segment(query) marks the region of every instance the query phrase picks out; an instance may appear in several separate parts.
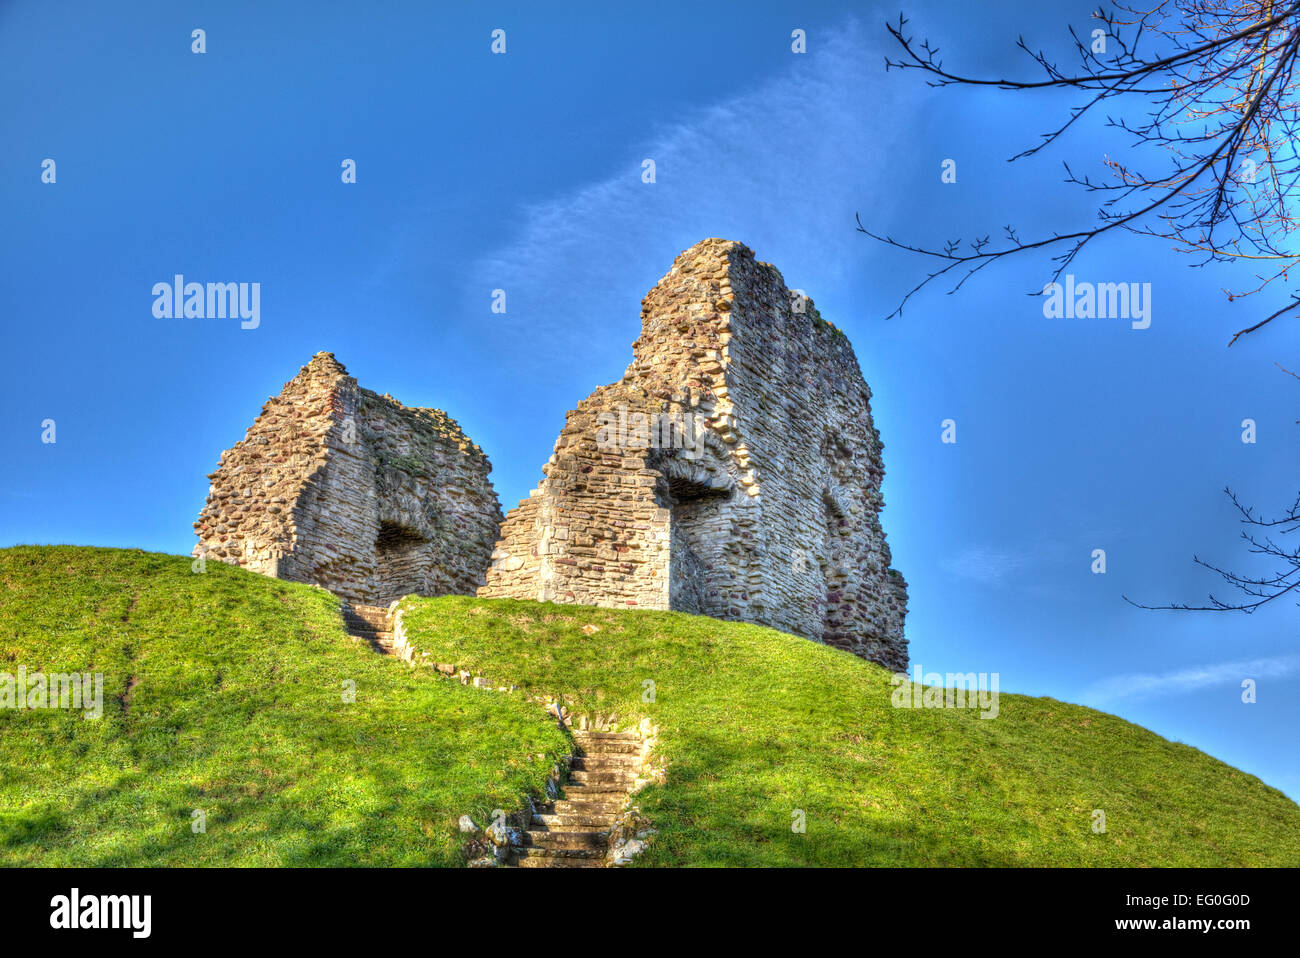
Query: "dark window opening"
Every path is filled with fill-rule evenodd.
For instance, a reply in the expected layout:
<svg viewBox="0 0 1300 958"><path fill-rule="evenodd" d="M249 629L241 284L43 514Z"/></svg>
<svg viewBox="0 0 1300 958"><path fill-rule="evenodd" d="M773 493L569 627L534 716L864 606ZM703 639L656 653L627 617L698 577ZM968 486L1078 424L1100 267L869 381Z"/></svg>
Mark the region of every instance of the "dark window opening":
<svg viewBox="0 0 1300 958"><path fill-rule="evenodd" d="M408 593L424 594L427 590L425 578L425 538L410 528L397 523L384 521L381 525L376 539L375 604L385 604Z"/></svg>

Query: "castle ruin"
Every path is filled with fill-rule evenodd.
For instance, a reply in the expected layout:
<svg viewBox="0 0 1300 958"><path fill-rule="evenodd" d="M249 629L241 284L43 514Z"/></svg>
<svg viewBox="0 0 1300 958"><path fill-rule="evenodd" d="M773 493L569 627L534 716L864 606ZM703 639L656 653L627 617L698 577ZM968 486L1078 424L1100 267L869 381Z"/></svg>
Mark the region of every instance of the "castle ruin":
<svg viewBox="0 0 1300 958"><path fill-rule="evenodd" d="M409 407L360 387L331 353L320 352L265 406L241 442L223 453L195 529L200 541L193 553L289 580L319 584L355 604L383 605L403 595L471 594L482 584L502 515L489 477L489 460L442 410Z"/></svg>
<svg viewBox="0 0 1300 958"><path fill-rule="evenodd" d="M819 316L811 300L787 288L780 273L740 243L710 238L685 251L642 303L642 332L622 381L598 389L569 414L539 486L505 520L480 596L681 611L766 625L831 645L898 670L907 669L906 582L894 569L881 524L882 445L870 417L870 393L846 336Z"/></svg>
<svg viewBox="0 0 1300 958"><path fill-rule="evenodd" d="M243 440L223 454L198 522L196 553L266 574L325 586L353 604L383 605L405 594L461 594L686 612L765 625L834 646L897 670L907 668L906 583L894 568L881 525L882 446L870 414L870 393L846 336L821 318L810 299L787 288L779 272L739 243L710 238L683 252L642 302L642 331L623 379L598 389L569 414L539 487L502 521L485 454L440 410L409 408L361 387L329 353L319 353L265 406Z"/></svg>

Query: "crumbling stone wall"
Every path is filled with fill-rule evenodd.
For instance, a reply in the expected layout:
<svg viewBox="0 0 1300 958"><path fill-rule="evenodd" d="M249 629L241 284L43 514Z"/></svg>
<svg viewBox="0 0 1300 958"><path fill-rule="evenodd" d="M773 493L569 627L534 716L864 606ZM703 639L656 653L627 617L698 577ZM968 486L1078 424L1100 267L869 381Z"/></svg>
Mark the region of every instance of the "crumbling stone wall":
<svg viewBox="0 0 1300 958"><path fill-rule="evenodd" d="M506 517L481 596L686 611L767 625L841 648L896 669L906 669L906 582L894 569L880 521L883 448L870 416L870 394L846 336L821 318L811 300L787 289L779 272L739 243L710 238L685 251L642 303L642 332L622 381L598 389L569 414L539 487Z"/></svg>
<svg viewBox="0 0 1300 958"><path fill-rule="evenodd" d="M502 515L489 478L490 462L450 417L440 410L408 407L359 386L332 354L321 352L266 404L243 440L222 454L206 503L195 526L199 541L193 553L282 578L319 584L355 603L383 605L402 595L472 594L482 583Z"/></svg>

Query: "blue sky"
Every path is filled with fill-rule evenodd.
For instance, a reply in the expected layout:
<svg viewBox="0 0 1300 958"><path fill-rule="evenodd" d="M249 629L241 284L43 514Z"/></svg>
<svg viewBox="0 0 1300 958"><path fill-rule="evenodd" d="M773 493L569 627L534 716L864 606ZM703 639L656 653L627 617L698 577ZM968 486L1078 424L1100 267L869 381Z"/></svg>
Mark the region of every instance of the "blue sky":
<svg viewBox="0 0 1300 958"><path fill-rule="evenodd" d="M854 215L884 232L929 243L1017 226L1024 237L1091 222L1089 199L1061 184L1061 159L1099 175L1102 155L1127 145L1094 123L1034 161L1005 162L1065 114L1060 95L928 89L917 74L884 73L885 21L898 7L869 4L657 4L614 11L605 3L546 13L536 5L388 6L149 3L64 7L14 0L0 7L0 186L4 378L0 441L0 543L70 542L186 553L217 455L239 439L264 402L318 350L332 350L368 388L449 411L489 454L504 509L534 487L567 411L595 387L620 378L639 330L639 301L681 250L710 235L745 241L849 335L875 396L873 414L886 446L885 523L897 566L909 580L911 657L928 671L999 671L1003 689L1093 704L1211 753L1300 798L1300 668L1294 603L1245 616L1144 613L1121 599L1198 601L1216 584L1191 555L1245 567L1224 485L1266 510L1287 505L1297 492L1300 384L1272 365L1296 366L1297 327L1283 322L1227 350L1229 334L1281 304L1282 290L1229 305L1220 291L1235 274L1193 269L1158 243L1113 237L1071 268L1079 281L1151 283L1153 324L1044 318L1038 298L1049 264L1028 259L991 269L955 297L933 287L885 321L925 265L856 233ZM935 3L908 5L915 31L940 43L948 65L988 74L1030 72L1014 38L1065 53L1066 26L1089 30L1089 3ZM192 280L261 282L261 324L154 318L151 287L179 272ZM1258 680L1258 703L1240 703L1241 679ZM506 29L507 54L489 52L493 28ZM792 29L807 31L808 54L791 53ZM1239 441L1245 417L1257 420L1258 442ZM340 183L343 159L357 161L357 183ZM507 314L490 312L495 288L507 290ZM57 444L40 443L45 418L57 421ZM942 420L957 421L957 443L940 442ZM191 53L192 29L206 30L207 53ZM1090 572L1095 548L1107 550L1107 573ZM56 160L57 183L41 183L43 159ZM656 160L657 182L641 182L642 159ZM956 160L957 183L941 183L943 160Z"/></svg>

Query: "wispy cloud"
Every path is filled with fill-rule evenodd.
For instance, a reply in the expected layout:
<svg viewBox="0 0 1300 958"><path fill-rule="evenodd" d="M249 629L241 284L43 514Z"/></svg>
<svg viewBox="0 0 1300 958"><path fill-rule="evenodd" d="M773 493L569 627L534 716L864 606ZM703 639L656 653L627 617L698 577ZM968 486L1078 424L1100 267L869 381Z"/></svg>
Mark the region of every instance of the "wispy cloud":
<svg viewBox="0 0 1300 958"><path fill-rule="evenodd" d="M696 111L628 148L625 162L588 186L526 206L514 241L482 258L473 269L483 286L510 289L509 320L526 332L530 350L564 351L608 327L611 301L635 303L643 294L648 263L662 275L678 251L710 235L740 240L790 275L802 263L815 264L819 280L830 281L861 261L871 248L854 229L854 212L874 217L890 200L891 171L905 153L896 139L906 133L904 118L927 93L924 87L884 73L879 33L851 21L839 29L817 32L807 55L791 55L779 74L752 89ZM641 182L641 159L655 160L657 182ZM617 348L626 350L627 335L620 329ZM624 321L635 328L635 312Z"/></svg>
<svg viewBox="0 0 1300 958"><path fill-rule="evenodd" d="M1132 673L1113 676L1095 683L1085 691L1084 700L1090 703L1106 703L1188 693L1203 688L1224 685L1239 685L1245 679L1278 678L1292 675L1300 671L1300 656L1291 656L1239 660L1185 668L1163 673Z"/></svg>
<svg viewBox="0 0 1300 958"><path fill-rule="evenodd" d="M1002 550L984 546L973 546L965 549L955 555L944 558L940 563L943 570L953 576L987 585L997 585L1029 565L1033 557L1032 552Z"/></svg>
<svg viewBox="0 0 1300 958"><path fill-rule="evenodd" d="M1038 589L1044 568L1077 564L1086 569L1091 561L1092 543L1114 543L1123 532L1090 524L1076 529L1063 529L1058 537L1041 536L1010 547L985 543L970 545L940 560L940 568L949 575L986 586L998 586L1013 582Z"/></svg>

